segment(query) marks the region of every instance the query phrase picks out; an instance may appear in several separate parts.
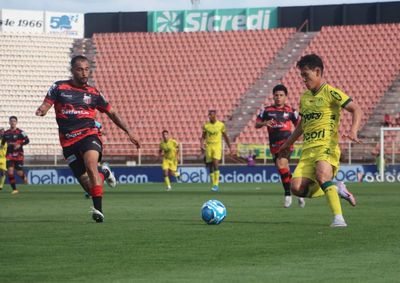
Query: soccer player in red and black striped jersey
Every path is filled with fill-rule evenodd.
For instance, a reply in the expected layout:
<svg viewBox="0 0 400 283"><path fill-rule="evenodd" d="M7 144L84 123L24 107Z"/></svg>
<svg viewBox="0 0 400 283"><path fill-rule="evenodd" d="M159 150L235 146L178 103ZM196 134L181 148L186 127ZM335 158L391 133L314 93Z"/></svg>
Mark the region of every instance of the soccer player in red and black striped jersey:
<svg viewBox="0 0 400 283"><path fill-rule="evenodd" d="M88 80L90 73L90 64L88 59L84 56L78 55L71 59L71 67L72 79L64 81L57 81L50 88L43 102L36 111L36 115L40 116L44 116L54 103L56 118L59 129L59 135L60 143L63 149L63 154L75 176L86 191L90 193L93 202L92 217L96 222L103 222L104 218L102 207L103 183L105 178L111 186L115 185L115 179L108 167L103 165L101 172L98 171L97 164L101 160L103 148L98 129L95 124L96 112L98 110L106 115L120 128L127 134L130 141L139 149L140 144L126 124L96 88L88 85Z"/></svg>
<svg viewBox="0 0 400 283"><path fill-rule="evenodd" d="M14 172L15 170L17 174L27 185L27 178L23 170L24 156L23 146L29 144L29 139L25 132L17 127L18 120L16 116L9 117L9 122L10 128L4 132L4 138L8 145L6 157L7 161L7 172L10 184L12 188L12 194L17 194L16 182Z"/></svg>
<svg viewBox="0 0 400 283"><path fill-rule="evenodd" d="M279 172L284 189L284 207L286 208L290 207L292 202L290 186L291 180L291 174L289 165L290 155L293 150L293 146L288 150L277 153L280 147L288 138L292 132L292 125L296 126L299 121L299 114L292 107L287 105L286 102L288 93L287 89L284 85L280 84L273 87L273 94L274 104L266 107L257 117L255 128L259 129L265 126L268 130L270 149L275 165ZM300 207L304 207L305 203L303 198L299 198L299 203Z"/></svg>

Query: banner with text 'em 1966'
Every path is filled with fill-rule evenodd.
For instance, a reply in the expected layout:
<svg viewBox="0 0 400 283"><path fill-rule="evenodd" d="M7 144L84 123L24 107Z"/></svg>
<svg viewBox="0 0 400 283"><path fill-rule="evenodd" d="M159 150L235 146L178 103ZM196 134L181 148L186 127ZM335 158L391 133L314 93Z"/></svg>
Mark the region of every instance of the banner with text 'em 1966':
<svg viewBox="0 0 400 283"><path fill-rule="evenodd" d="M277 27L277 7L269 7L267 8L228 9L206 10L199 10L167 11L156 11L148 13L148 31L153 32L187 32L210 31L250 30L262 30Z"/></svg>

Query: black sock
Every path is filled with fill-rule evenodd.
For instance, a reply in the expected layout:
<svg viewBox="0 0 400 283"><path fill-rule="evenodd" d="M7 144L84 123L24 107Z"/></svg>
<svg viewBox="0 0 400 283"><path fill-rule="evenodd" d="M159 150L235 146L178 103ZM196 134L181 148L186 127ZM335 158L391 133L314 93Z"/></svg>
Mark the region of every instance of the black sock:
<svg viewBox="0 0 400 283"><path fill-rule="evenodd" d="M284 194L285 196L289 196L291 195L290 184L291 183L283 183L284 189Z"/></svg>
<svg viewBox="0 0 400 283"><path fill-rule="evenodd" d="M102 197L92 197L93 204L95 209L100 210L98 211L102 212Z"/></svg>
<svg viewBox="0 0 400 283"><path fill-rule="evenodd" d="M10 184L12 188L12 190L16 190L16 185L17 184L13 183L11 184Z"/></svg>

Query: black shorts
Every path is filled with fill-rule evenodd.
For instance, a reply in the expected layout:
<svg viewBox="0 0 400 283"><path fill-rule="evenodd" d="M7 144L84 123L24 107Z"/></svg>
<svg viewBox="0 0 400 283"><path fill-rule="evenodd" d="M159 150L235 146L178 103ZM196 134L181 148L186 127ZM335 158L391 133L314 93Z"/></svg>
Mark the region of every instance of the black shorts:
<svg viewBox="0 0 400 283"><path fill-rule="evenodd" d="M74 144L68 147L63 148L63 154L65 159L67 160L68 164L72 171L75 177L78 178L86 172L86 168L84 162L83 156L86 151L90 150L94 150L99 152L99 162L101 161L102 155L102 150L103 148L101 140L95 135L91 135L86 137Z"/></svg>
<svg viewBox="0 0 400 283"><path fill-rule="evenodd" d="M273 157L274 164L276 164L278 158L285 158L289 161L290 161L290 157L292 153L292 151L290 150L286 150L288 151L282 152L275 154L272 155Z"/></svg>
<svg viewBox="0 0 400 283"><path fill-rule="evenodd" d="M14 169L19 171L22 170L23 170L23 162L24 164L23 160L7 160L6 163L7 170L10 167L14 167Z"/></svg>

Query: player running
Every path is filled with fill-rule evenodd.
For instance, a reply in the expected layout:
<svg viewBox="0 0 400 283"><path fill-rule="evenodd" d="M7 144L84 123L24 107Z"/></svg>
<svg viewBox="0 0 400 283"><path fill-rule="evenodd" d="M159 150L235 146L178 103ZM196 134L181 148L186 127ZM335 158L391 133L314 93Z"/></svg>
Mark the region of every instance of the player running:
<svg viewBox="0 0 400 283"><path fill-rule="evenodd" d="M134 137L131 131L116 112L97 89L87 84L90 73L90 68L89 61L85 56L78 55L71 59L71 66L72 80L56 81L50 88L43 102L36 111L36 115L41 116L45 116L53 104L55 105L56 120L58 124L60 143L63 149L63 154L76 178L77 178L86 191L89 191L93 201L92 218L97 222L103 222L104 216L102 207L103 185L104 178L109 182L111 186L115 185L115 179L111 171L108 166L102 166L102 172L99 172L97 166L102 156L103 147L99 135L99 131L95 124L96 110L106 114L113 122L127 134L131 142L138 148L140 147L138 140Z"/></svg>
<svg viewBox="0 0 400 283"><path fill-rule="evenodd" d="M292 203L290 184L292 175L291 174L289 164L290 156L294 148L292 144L288 150L278 152L279 148L288 138L292 132L292 125L297 126L299 119L298 112L288 105L286 103L288 93L287 89L284 85L280 84L273 87L273 94L274 104L266 107L258 116L256 120L255 128L259 129L263 127L267 127L268 131L270 149L275 165L279 172L284 189L284 207L289 208ZM298 201L300 207L305 207L305 202L301 196Z"/></svg>
<svg viewBox="0 0 400 283"><path fill-rule="evenodd" d="M179 143L174 139L169 137L169 133L168 130L162 130L162 140L159 146L159 153L163 158L162 162L162 166L164 181L166 186L166 190L169 191L172 189L169 177L170 175L175 177L178 181L180 176L179 172L177 171L179 151Z"/></svg>
<svg viewBox="0 0 400 283"><path fill-rule="evenodd" d="M302 56L297 63L301 75L308 90L300 97L300 109L301 121L287 141L282 145L279 151L286 151L303 133L303 145L301 157L293 175L291 186L292 193L298 196L311 198L321 196L325 194L334 217L331 227L346 227L347 225L343 217L339 196L355 207L356 203L355 198L346 188L342 182L338 187L332 180L339 169L340 153L338 131L339 133L340 113L342 108L352 114L352 123L350 132L343 136L354 142L361 143L357 136L359 130L362 112L359 106L349 97L340 90L329 85L323 79L324 66L321 58L315 54Z"/></svg>
<svg viewBox="0 0 400 283"><path fill-rule="evenodd" d="M9 122L10 128L4 132L4 138L8 145L6 158L7 160L7 172L10 184L12 188L12 194L16 194L20 191L17 190L15 177L14 172L15 170L19 177L23 180L24 184L28 184L27 178L23 170L24 159L24 155L23 146L29 144L29 139L25 132L17 127L18 120L16 116L9 117Z"/></svg>
<svg viewBox="0 0 400 283"><path fill-rule="evenodd" d="M7 170L6 165L6 161L7 145L6 141L4 137L4 128L0 128L0 190L2 190L4 185Z"/></svg>
<svg viewBox="0 0 400 283"><path fill-rule="evenodd" d="M211 190L215 192L219 190L219 177L220 173L219 168L219 163L222 158L222 137L223 137L229 149L230 153L232 153L230 141L225 129L225 124L222 122L217 120L216 114L216 110L209 110L208 116L210 120L203 125L203 131L202 136L200 141L201 145L201 149L202 153L205 153L205 163L208 168L210 173L210 177L213 185Z"/></svg>

